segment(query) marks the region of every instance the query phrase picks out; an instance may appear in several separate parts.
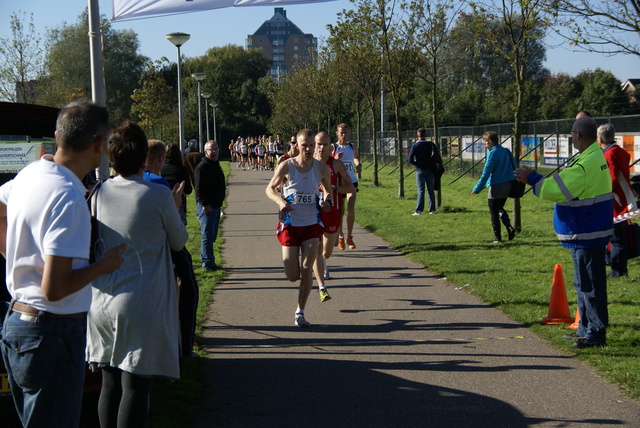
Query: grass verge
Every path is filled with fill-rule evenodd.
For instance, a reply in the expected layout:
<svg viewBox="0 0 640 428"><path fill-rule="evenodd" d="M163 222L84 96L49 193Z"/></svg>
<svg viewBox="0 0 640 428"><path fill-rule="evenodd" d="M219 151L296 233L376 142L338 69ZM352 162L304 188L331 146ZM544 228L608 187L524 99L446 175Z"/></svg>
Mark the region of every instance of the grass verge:
<svg viewBox="0 0 640 428"><path fill-rule="evenodd" d="M608 330L608 344L606 348L575 351L562 335L568 332L563 326L542 326L539 321L547 314L555 264L562 264L571 314L575 313L575 292L572 286L573 268L569 251L559 245L552 226L553 204L539 199L529 193L522 200L522 231L514 240L494 245L485 191L475 196L469 195L476 179L463 178L450 185L453 177L445 175L443 179L442 205L435 215L412 216L416 201L416 186L412 175L405 182L405 198L397 198L397 177L381 171L379 188L373 188L370 170L365 170L359 185L357 222L430 271L447 277L449 283L479 297L524 325L562 351L586 362L611 383L617 384L626 395L637 400L640 393L640 259L629 261L630 277L610 279L608 286L610 326ZM182 380L176 382L156 381L152 399L149 428L171 428L182 425L190 419L193 407L186 403L194 403L203 391L198 381L202 367L200 358L191 358L182 363ZM195 268L200 290L200 301L198 311L198 335L210 302L213 289L225 276L224 271L210 273ZM200 225L190 212L188 229L190 237L187 247L194 257L194 265L199 266ZM224 242L218 237L215 248L216 258L224 266L221 253ZM226 175L230 170L228 162L221 162ZM191 194L188 199L189 208L196 206Z"/></svg>
<svg viewBox="0 0 640 428"><path fill-rule="evenodd" d="M193 405L202 392L202 386L199 381L203 365L201 358L188 358L182 361L181 370L181 379L177 381L159 380L155 382L151 397L150 416L148 426L152 428L172 428L186 426L185 421L189 421L192 416ZM200 268L201 263L200 254L200 226L195 214L195 197L193 193L187 197L188 221L187 227L189 238L186 246L193 258L194 271L199 285L199 300L197 312L196 342L199 341L203 323L211 301L213 290L226 275L224 270L213 272L208 272ZM217 265L224 266L224 260L221 254L225 240L218 235L214 248ZM225 175L229 176L229 162L220 162ZM201 356L206 356L202 350L194 349ZM224 215L220 227L224 226Z"/></svg>
<svg viewBox="0 0 640 428"><path fill-rule="evenodd" d="M456 177L445 175L443 179L442 206L435 215L412 216L416 202L416 184L412 174L405 182L405 198L398 198L398 175L380 173L381 185L373 189L371 173L362 176L358 198L357 222L430 271L445 276L451 284L479 297L529 328L557 348L593 366L599 374L620 387L625 394L637 400L640 396L640 259L629 260L629 277L609 279L608 284L609 320L607 347L598 349L573 350L571 341L561 339L568 331L562 326L542 326L539 321L547 315L554 268L555 264L562 264L571 316L575 313L575 291L573 287L573 266L569 251L559 244L552 226L553 204L528 193L521 199L522 231L514 240L492 245L493 235L488 211L486 190L475 196L470 195L476 179L463 178L452 184L448 184ZM505 208L511 213L510 199Z"/></svg>

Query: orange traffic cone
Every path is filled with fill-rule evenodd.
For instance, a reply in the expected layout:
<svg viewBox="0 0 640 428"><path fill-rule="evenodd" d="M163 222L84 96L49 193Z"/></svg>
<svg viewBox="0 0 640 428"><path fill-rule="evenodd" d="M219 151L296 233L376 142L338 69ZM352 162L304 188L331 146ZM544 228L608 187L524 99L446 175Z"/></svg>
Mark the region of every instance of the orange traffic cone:
<svg viewBox="0 0 640 428"><path fill-rule="evenodd" d="M556 264L555 266L550 301L548 313L548 317L542 319L541 323L547 325L565 323L571 323L575 320L570 316L569 309L562 270L562 265Z"/></svg>
<svg viewBox="0 0 640 428"><path fill-rule="evenodd" d="M575 319L573 323L566 327L568 329L576 330L579 328L580 324L581 317L578 308L576 308L576 312Z"/></svg>

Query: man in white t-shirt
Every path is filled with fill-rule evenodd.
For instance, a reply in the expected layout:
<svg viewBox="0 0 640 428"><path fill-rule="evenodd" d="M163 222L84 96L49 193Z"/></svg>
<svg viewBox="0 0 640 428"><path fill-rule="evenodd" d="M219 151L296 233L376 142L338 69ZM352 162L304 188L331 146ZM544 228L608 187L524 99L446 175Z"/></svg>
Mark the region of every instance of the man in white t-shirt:
<svg viewBox="0 0 640 428"><path fill-rule="evenodd" d="M127 244L110 249L96 263L89 264L91 225L82 178L99 165L105 148L108 130L108 116L105 107L89 102L75 102L61 110L56 123L57 152L54 156L48 155L24 168L13 180L0 187L0 250L7 260L6 284L12 298L2 329L2 352L15 405L23 425L31 427L76 427L79 423L85 365L86 315L91 303L91 288L85 286L98 276L115 271L123 261L121 254Z"/></svg>
<svg viewBox="0 0 640 428"><path fill-rule="evenodd" d="M361 165L355 145L348 141L349 128L346 123L342 123L337 126L337 133L338 141L334 146L333 157L342 161L347 172L352 182L356 189L354 193L349 193L342 195L346 197L347 223L347 235L346 244L351 249L356 249L352 234L355 221L355 212L356 196L358 189L358 175L361 171ZM345 250L345 241L343 233L343 228L341 223L340 227L338 241L338 246L340 250Z"/></svg>

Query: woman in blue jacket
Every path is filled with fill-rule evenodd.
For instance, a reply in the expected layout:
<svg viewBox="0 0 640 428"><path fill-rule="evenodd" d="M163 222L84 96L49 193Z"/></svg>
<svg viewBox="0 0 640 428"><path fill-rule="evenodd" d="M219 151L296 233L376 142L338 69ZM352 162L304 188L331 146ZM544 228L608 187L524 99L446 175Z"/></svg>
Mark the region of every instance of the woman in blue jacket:
<svg viewBox="0 0 640 428"><path fill-rule="evenodd" d="M513 170L516 164L512 154L509 150L499 145L498 133L491 131L487 131L482 137L484 143L488 151L483 171L481 177L470 194L476 195L486 187L489 187L488 198L488 204L491 217L491 221L495 237L494 243L498 243L502 242L500 220L505 226L508 233L508 239L511 240L515 237L516 230L511 226L509 217L504 208L505 203L511 188L511 183L514 178Z"/></svg>

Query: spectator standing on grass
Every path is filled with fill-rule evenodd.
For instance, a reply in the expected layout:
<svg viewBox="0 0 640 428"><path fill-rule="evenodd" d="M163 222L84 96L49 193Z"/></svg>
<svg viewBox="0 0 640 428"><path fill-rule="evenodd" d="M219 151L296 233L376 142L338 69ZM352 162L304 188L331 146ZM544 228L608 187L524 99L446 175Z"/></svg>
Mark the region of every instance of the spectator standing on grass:
<svg viewBox="0 0 640 428"><path fill-rule="evenodd" d="M408 160L415 168L417 191L417 204L413 216L422 215L425 204L424 196L426 187L428 195L428 213L433 215L436 211L436 202L434 189L435 173L433 169L433 161L440 157L438 150L434 143L426 140L427 132L425 128L419 128L417 132L417 140L411 147L409 153Z"/></svg>
<svg viewBox="0 0 640 428"><path fill-rule="evenodd" d="M279 206L279 221L277 231L278 240L282 247L282 254L286 277L291 283L300 280L298 296L298 303L294 320L296 326L304 328L310 326L304 315L305 307L313 284L313 266L318 252L319 240L323 234L323 226L320 219L321 209L328 212L332 204L331 200L333 191L331 183L329 167L313 157L315 149L314 133L306 128L297 134L297 143L300 153L295 157L280 162L266 190L268 198ZM318 190L321 183L324 195L321 203Z"/></svg>
<svg viewBox="0 0 640 428"><path fill-rule="evenodd" d="M171 252L175 275L178 281L180 326L181 354L182 358L191 356L195 330L196 314L199 297L199 289L193 270L192 257L186 247L181 250ZM192 187L187 168L183 165L179 147L176 143L166 147L165 163L162 167L160 175L167 180L170 188L174 189L176 185L184 184L179 207L181 219L186 226L187 222L186 195L192 193Z"/></svg>
<svg viewBox="0 0 640 428"><path fill-rule="evenodd" d="M202 268L212 272L219 269L215 262L213 246L217 237L222 205L226 195L226 189L224 173L218 161L219 151L217 143L212 140L205 144L205 155L196 168L194 174L195 178L194 183L197 211L197 216L200 222L201 230L201 248L200 252L202 263Z"/></svg>
<svg viewBox="0 0 640 428"><path fill-rule="evenodd" d="M148 181L154 183L164 185L170 188L168 181L159 174L161 174L161 170L164 164L166 155L166 145L160 140L148 140L149 148L145 165L145 169L143 173L143 178Z"/></svg>
<svg viewBox="0 0 640 428"><path fill-rule="evenodd" d="M486 149L488 150L482 174L479 180L472 190L471 195L476 195L486 187L489 187L488 196L488 204L491 218L491 222L494 233L494 244L502 242L501 229L501 221L507 229L508 235L508 239L511 240L515 237L516 231L512 226L507 212L503 209L511 189L511 183L514 179L514 175L513 171L516 165L515 159L509 150L499 145L499 141L498 134L493 131L488 131L482 137Z"/></svg>
<svg viewBox="0 0 640 428"><path fill-rule="evenodd" d="M193 190L192 185L187 168L184 166L179 147L177 144L172 144L166 147L166 153L164 163L161 168L160 174L168 183L170 188L173 189L175 185L184 182L184 189L181 198L180 214L185 226L187 223L187 219L186 215L187 211L186 204L186 195L191 194Z"/></svg>
<svg viewBox="0 0 640 428"><path fill-rule="evenodd" d="M185 167L187 168L192 185L195 183L195 179L194 174L196 166L199 164L203 157L203 154L197 151L189 153L183 157Z"/></svg>
<svg viewBox="0 0 640 428"><path fill-rule="evenodd" d="M612 180L612 189L614 201L614 217L637 209L635 198L630 184L630 154L615 143L615 128L610 124L602 124L597 131L597 142L602 149L609 168L610 175ZM628 234L629 228L627 220L614 224L613 233L610 240L611 248L611 277L627 276L628 242Z"/></svg>
<svg viewBox="0 0 640 428"><path fill-rule="evenodd" d="M605 254L605 247L613 231L613 219L612 215L614 207L611 178L605 158L596 141L597 135L597 124L590 116L581 116L574 123L571 129L573 144L579 153L562 171L550 177L546 178L526 167L514 170L516 179L533 187L533 193L541 198L555 202L554 215L554 227L562 245L570 250L574 265L574 286L576 290L578 308L581 319L578 330L574 333L565 335L565 339L575 339L574 347L579 348L606 346L606 330L608 323Z"/></svg>
<svg viewBox="0 0 640 428"><path fill-rule="evenodd" d="M54 156L47 155L24 168L15 178L0 188L0 250L6 258L6 283L12 299L2 330L2 353L16 409L23 426L50 428L79 427L84 378L87 314L91 304L91 287L86 287L93 279L117 270L123 261L121 253L126 247L122 239L110 242L115 247L103 253L96 263L89 264L91 233L91 222L85 199L86 190L81 181L90 171L98 167L107 145L108 115L105 107L84 101L71 103L59 112L55 131L57 150Z"/></svg>
<svg viewBox="0 0 640 428"><path fill-rule="evenodd" d="M134 122L126 121L110 136L109 159L118 176L104 182L91 201L92 211L98 221L98 243L96 254L100 255L102 247L124 241L130 244L124 254L125 261L120 270L92 282L93 298L88 318L88 339L86 357L91 366L102 370L102 386L98 406L101 427L145 427L147 418L152 378L179 379L179 337L177 293L170 250L180 251L187 241L187 232L176 207L175 196L166 186L146 181L143 176L149 146L143 130Z"/></svg>

